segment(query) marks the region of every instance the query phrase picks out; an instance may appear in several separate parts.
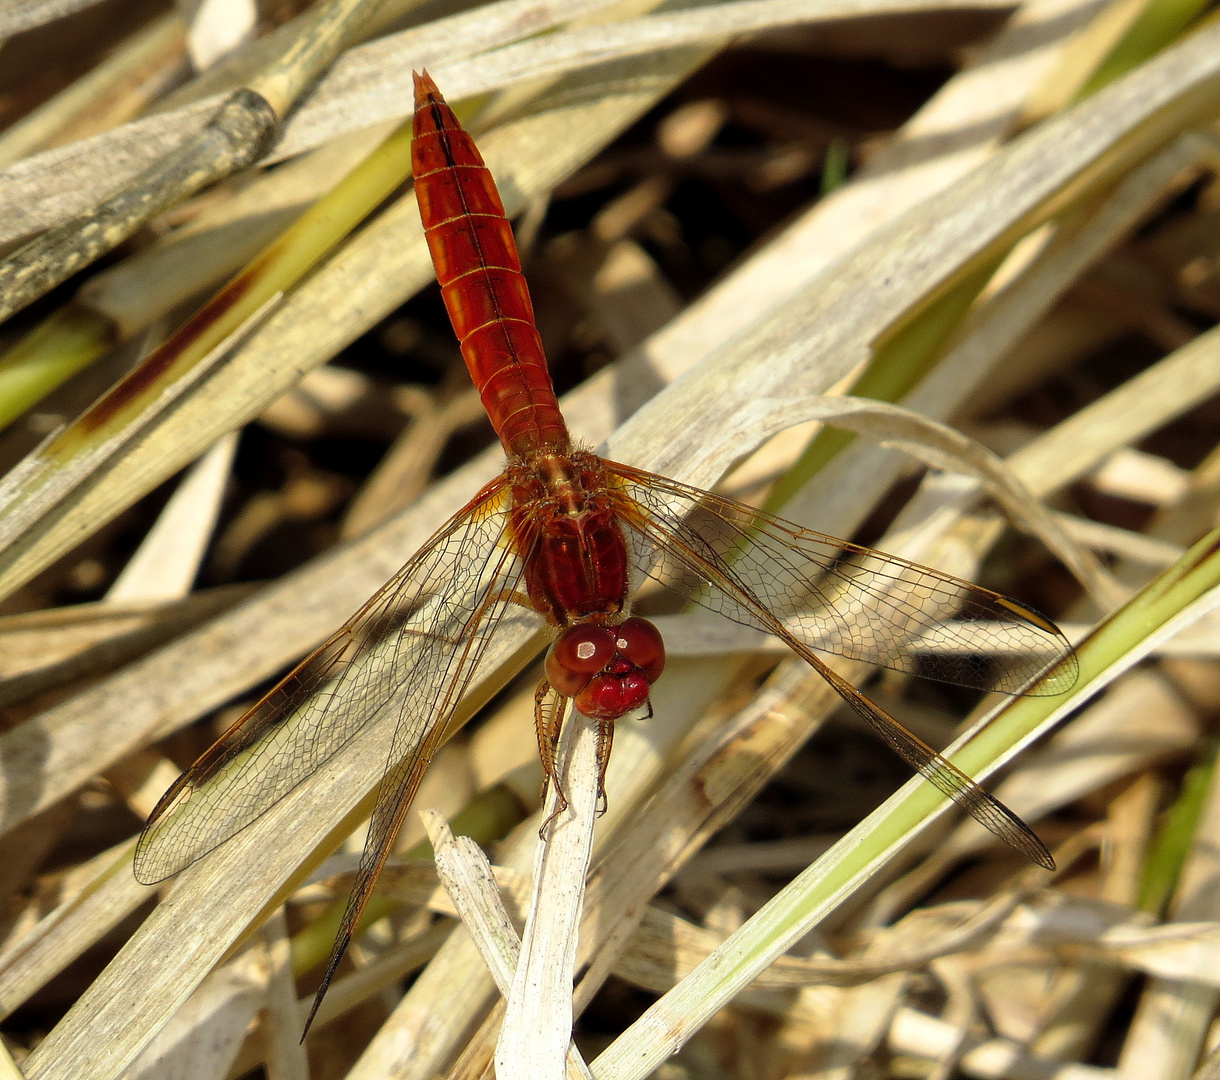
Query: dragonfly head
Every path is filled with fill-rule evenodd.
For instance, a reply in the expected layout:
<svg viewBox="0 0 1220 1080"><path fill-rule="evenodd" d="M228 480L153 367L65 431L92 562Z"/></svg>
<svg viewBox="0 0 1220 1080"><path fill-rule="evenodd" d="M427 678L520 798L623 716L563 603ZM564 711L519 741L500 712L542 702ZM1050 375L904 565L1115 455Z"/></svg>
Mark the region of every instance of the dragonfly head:
<svg viewBox="0 0 1220 1080"><path fill-rule="evenodd" d="M551 646L545 664L547 679L557 692L574 700L577 708L587 716L600 720L614 720L643 706L648 700L651 686L661 674L665 660L665 649L659 631L645 619L633 617L616 626L578 625L565 629Z"/></svg>

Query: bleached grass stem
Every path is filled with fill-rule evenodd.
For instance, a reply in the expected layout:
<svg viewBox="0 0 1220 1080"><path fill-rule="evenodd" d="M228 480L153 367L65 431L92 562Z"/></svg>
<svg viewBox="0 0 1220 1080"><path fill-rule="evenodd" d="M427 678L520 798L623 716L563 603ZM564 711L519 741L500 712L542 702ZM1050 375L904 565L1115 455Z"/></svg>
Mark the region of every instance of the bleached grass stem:
<svg viewBox="0 0 1220 1080"><path fill-rule="evenodd" d="M551 815L544 827L544 840L536 852L533 891L525 929L522 953L508 997L505 1018L495 1056L497 1078L501 1080L557 1080L564 1075L564 1061L573 1021L572 991L577 952L577 939L598 803L597 723L573 709L563 726L556 762L567 807L558 811L558 792L551 791L546 810Z"/></svg>

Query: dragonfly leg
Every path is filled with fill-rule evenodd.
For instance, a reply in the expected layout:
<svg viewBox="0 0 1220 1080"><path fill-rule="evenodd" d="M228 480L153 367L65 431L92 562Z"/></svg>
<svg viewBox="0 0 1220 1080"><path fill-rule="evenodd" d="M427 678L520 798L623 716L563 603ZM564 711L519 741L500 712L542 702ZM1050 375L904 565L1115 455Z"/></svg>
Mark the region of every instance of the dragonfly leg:
<svg viewBox="0 0 1220 1080"><path fill-rule="evenodd" d="M604 814L608 806L604 783L611 753L614 731L614 720L600 720L598 724L597 743L596 752L598 771L597 789L598 805L596 813L599 817Z"/></svg>
<svg viewBox="0 0 1220 1080"><path fill-rule="evenodd" d="M516 590L510 591L501 590L488 598L488 603L502 602L514 604L532 612L537 610L528 595Z"/></svg>
<svg viewBox="0 0 1220 1080"><path fill-rule="evenodd" d="M544 806L549 788L553 783L557 797L556 808L540 826L540 837L545 829L556 816L568 807L568 803L559 781L556 766L556 752L567 699L554 692L549 682L544 679L539 685L535 695L535 717L539 751L544 775L540 796ZM550 708L548 713L548 699L550 699Z"/></svg>

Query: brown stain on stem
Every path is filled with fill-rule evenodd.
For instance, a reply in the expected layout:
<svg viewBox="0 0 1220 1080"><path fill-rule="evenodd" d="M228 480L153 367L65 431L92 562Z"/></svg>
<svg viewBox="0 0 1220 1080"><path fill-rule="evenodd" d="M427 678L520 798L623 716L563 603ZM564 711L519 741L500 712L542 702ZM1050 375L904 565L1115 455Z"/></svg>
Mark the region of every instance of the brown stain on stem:
<svg viewBox="0 0 1220 1080"><path fill-rule="evenodd" d="M275 261L279 246L277 240L218 292L175 333L77 419L53 444L49 453L65 457L104 429L130 417L148 400L161 393L172 378L184 375L241 326L250 313L243 304L255 290L263 275L264 266ZM181 363L192 351L198 353L187 363Z"/></svg>

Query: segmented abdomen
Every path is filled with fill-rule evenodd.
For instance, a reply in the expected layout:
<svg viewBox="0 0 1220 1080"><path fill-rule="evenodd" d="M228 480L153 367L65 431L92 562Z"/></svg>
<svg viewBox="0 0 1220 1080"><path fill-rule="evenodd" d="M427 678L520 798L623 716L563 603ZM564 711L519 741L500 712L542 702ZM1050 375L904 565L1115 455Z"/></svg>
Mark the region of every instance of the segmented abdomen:
<svg viewBox="0 0 1220 1080"><path fill-rule="evenodd" d="M416 195L442 294L468 369L494 427L508 454L521 456L539 448L566 452L571 442L555 396L513 236L493 180L473 142L426 73L415 77L416 107L412 153Z"/></svg>

